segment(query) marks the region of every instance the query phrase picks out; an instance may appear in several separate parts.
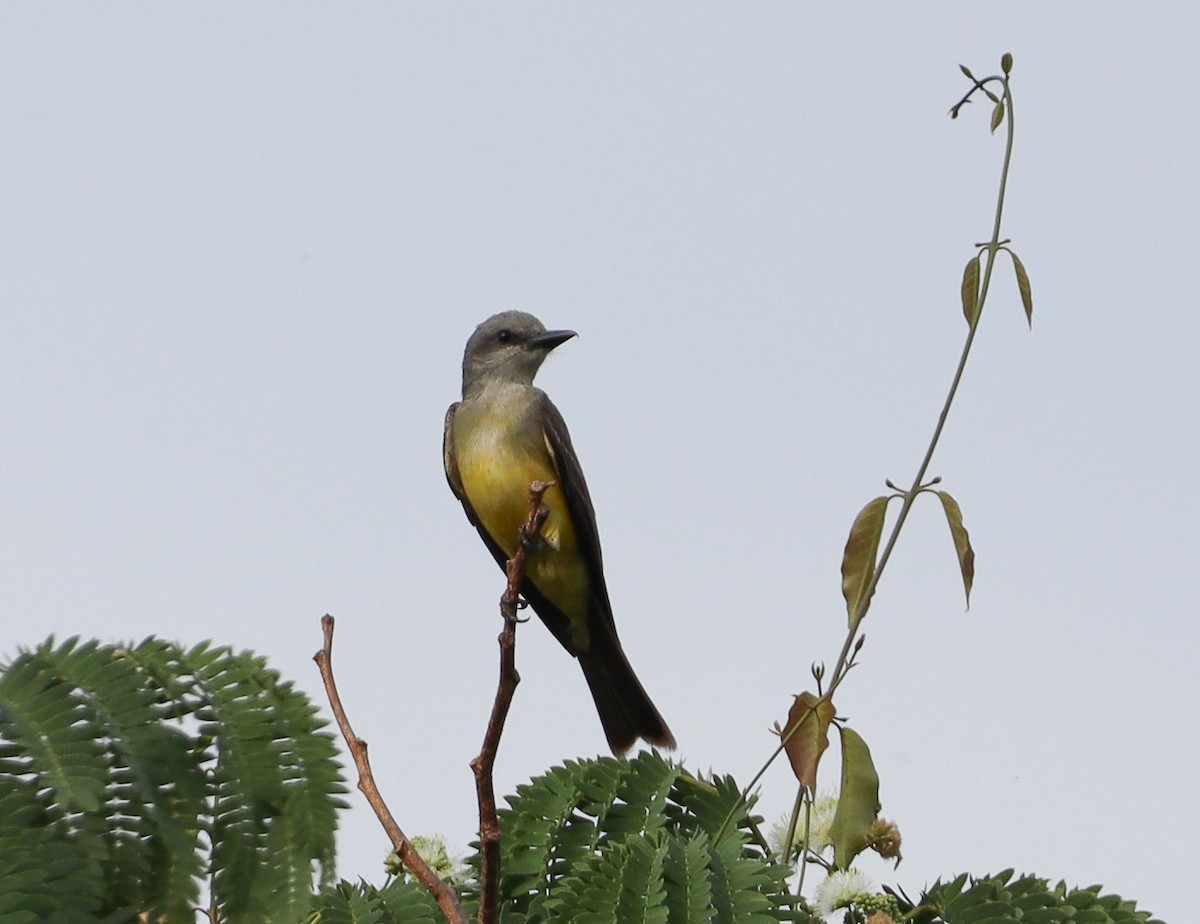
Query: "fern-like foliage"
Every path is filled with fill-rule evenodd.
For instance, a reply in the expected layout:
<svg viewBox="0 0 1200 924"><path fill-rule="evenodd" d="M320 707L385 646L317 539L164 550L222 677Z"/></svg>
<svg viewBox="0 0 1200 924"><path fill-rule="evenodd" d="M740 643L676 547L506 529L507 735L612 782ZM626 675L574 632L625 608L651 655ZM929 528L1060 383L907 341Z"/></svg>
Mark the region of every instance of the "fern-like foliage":
<svg viewBox="0 0 1200 924"><path fill-rule="evenodd" d="M153 638L131 647L72 640L56 646L53 639L18 656L0 672L0 893L0 922L28 920L80 921L127 920L146 912L152 920L191 921L199 904L216 909L222 919L252 922L299 921L311 904L313 864L331 877L337 795L344 792L331 740L310 701L253 655L201 644L190 650Z"/></svg>
<svg viewBox="0 0 1200 924"><path fill-rule="evenodd" d="M1137 910L1135 903L1115 895L1102 895L1100 886L1069 888L1062 881L1052 888L1045 879L1029 875L1014 877L1014 871L1010 869L995 875L976 878L961 875L948 882L934 884L916 905L900 896L900 907L917 924L1002 924L1019 921L1023 924L1057 924L1062 921L1077 924L1164 924L1148 912Z"/></svg>
<svg viewBox="0 0 1200 924"><path fill-rule="evenodd" d="M395 881L381 889L362 882L352 884L344 881L334 886L325 886L317 897L309 920L321 924L440 924L444 919L434 900L422 886L412 881Z"/></svg>
<svg viewBox="0 0 1200 924"><path fill-rule="evenodd" d="M655 753L642 753L629 762L610 758L565 763L521 787L502 812L502 896L505 922L556 922L677 924L742 922L809 921L807 912L793 907L784 882L790 870L772 861L747 807L738 805L739 790L730 778L698 779ZM724 826L731 812L735 823Z"/></svg>
<svg viewBox="0 0 1200 924"><path fill-rule="evenodd" d="M215 920L254 924L428 924L442 919L433 900L418 884L400 879L382 886L332 882L333 834L343 786L332 740L309 700L252 654L204 644L188 649L152 637L133 647L50 640L0 668L0 924L46 921L86 924L148 920L192 922L201 907ZM520 787L502 811L501 919L508 924L756 924L815 920L785 886L790 869L775 862L731 777L698 778L653 752L626 761L608 758L568 762ZM1093 888L1074 888L1008 872L937 883L917 902L895 895L905 920L918 924L1163 924L1128 901ZM470 883L459 888L470 915L477 898Z"/></svg>

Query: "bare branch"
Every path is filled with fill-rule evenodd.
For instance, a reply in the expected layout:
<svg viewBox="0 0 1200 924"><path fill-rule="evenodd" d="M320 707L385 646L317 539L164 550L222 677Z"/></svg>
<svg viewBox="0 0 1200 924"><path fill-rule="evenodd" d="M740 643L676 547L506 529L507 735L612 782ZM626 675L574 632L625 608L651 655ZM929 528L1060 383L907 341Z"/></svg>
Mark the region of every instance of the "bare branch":
<svg viewBox="0 0 1200 924"><path fill-rule="evenodd" d="M333 633L335 620L331 615L325 615L321 621L324 639L323 648L313 656L319 669L336 722L346 742L359 774L358 785L386 832L398 857L412 874L433 896L449 924L466 924L466 917L454 889L439 877L418 853L396 822L375 783L368 756L368 742L355 735L345 712L336 686L331 663Z"/></svg>
<svg viewBox="0 0 1200 924"><path fill-rule="evenodd" d="M498 640L500 648L500 671L498 689L480 753L470 764L475 776L480 819L481 891L477 921L481 924L494 924L499 917L500 845L501 833L498 820L493 782L493 770L500 739L515 690L520 680L515 664L515 637L520 589L529 550L536 547L539 534L550 512L543 502L544 493L556 483L535 481L531 484L529 514L520 535L516 553L506 564L507 586L499 604L504 625Z"/></svg>

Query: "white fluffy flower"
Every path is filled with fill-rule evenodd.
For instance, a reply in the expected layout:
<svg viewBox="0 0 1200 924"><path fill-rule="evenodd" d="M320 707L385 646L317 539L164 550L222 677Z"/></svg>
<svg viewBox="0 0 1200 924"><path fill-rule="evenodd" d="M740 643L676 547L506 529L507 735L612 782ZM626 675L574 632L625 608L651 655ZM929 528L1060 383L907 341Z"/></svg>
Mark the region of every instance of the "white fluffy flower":
<svg viewBox="0 0 1200 924"><path fill-rule="evenodd" d="M872 880L858 869L831 872L817 887L814 893L813 902L816 910L821 917L828 919L834 910L845 907L872 894L874 887Z"/></svg>
<svg viewBox="0 0 1200 924"><path fill-rule="evenodd" d="M436 875L449 882L456 883L466 882L469 876L469 869L461 858L451 853L444 836L440 834L429 836L414 836L411 840L411 845L416 852L429 866ZM388 875L406 879L410 874L395 852L391 852L385 860L385 870Z"/></svg>
<svg viewBox="0 0 1200 924"><path fill-rule="evenodd" d="M831 829L838 803L837 796L826 794L817 798L814 803L811 815L810 826L809 849L818 854L832 844L831 835Z"/></svg>
<svg viewBox="0 0 1200 924"><path fill-rule="evenodd" d="M831 845L830 830L837 807L837 796L829 794L822 794L815 800L811 813L808 849L818 854ZM772 827L769 834L770 843L780 855L789 854L794 851L785 851L784 841L790 816L784 815ZM793 843L793 850L805 846L804 831L804 818L803 813L799 817Z"/></svg>

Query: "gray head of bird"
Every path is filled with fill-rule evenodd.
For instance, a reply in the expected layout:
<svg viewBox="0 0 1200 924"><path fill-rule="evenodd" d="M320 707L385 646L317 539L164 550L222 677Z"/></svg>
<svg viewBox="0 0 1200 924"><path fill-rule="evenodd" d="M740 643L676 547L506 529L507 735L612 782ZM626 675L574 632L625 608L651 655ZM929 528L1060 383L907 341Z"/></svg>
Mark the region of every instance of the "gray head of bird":
<svg viewBox="0 0 1200 924"><path fill-rule="evenodd" d="M547 330L535 316L522 311L508 311L496 314L479 324L467 342L463 362L463 396L490 383L506 383L531 385L538 370L549 353L555 348L576 335L572 330Z"/></svg>

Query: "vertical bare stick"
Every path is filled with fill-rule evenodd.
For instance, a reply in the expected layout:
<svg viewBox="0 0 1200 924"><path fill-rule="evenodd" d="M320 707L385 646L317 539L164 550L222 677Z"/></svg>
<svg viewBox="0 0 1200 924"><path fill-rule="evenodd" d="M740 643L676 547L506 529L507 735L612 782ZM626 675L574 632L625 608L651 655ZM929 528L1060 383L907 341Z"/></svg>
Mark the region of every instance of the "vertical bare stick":
<svg viewBox="0 0 1200 924"><path fill-rule="evenodd" d="M506 564L507 586L499 604L504 624L498 640L500 648L500 671L498 689L480 754L469 764L475 776L480 819L481 889L477 921L481 924L496 924L499 912L500 848L501 834L497 814L493 782L493 770L500 739L515 690L520 680L515 664L515 636L520 588L529 549L535 545L541 529L550 512L543 502L544 493L555 483L535 481L531 484L529 515L522 529L516 553Z"/></svg>
<svg viewBox="0 0 1200 924"><path fill-rule="evenodd" d="M376 786L368 757L368 743L355 735L344 710L335 682L331 660L335 618L326 614L321 621L324 639L323 648L313 656L317 663L336 722L346 742L359 773L358 788L362 792L384 828L398 857L415 877L433 896L449 924L466 924L466 917L454 890L435 873L418 853L398 825Z"/></svg>

